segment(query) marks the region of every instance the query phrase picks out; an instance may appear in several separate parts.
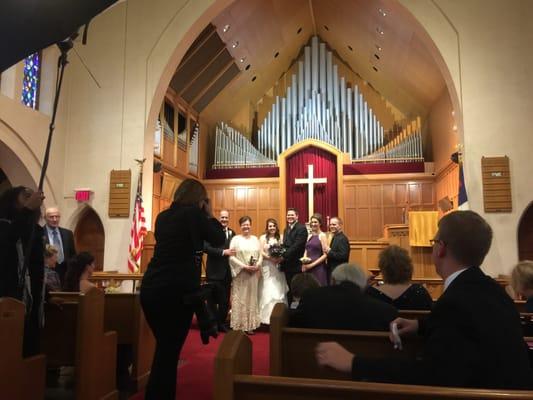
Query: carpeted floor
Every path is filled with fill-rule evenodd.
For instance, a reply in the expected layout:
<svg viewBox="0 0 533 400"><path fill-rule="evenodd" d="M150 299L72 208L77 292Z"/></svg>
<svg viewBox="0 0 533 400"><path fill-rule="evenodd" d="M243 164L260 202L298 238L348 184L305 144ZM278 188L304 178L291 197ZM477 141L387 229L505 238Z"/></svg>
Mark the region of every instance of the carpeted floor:
<svg viewBox="0 0 533 400"><path fill-rule="evenodd" d="M207 345L202 345L200 338L199 331L193 327L190 331L181 354L181 361L178 370L177 399L184 400L192 399L197 400L212 400L213 379L214 360L218 347L222 341L223 333L217 339L213 340ZM253 343L253 373L259 375L268 375L269 367L269 332L258 332L254 335L250 337ZM144 398L143 393L137 393L129 399L132 400L141 400Z"/></svg>

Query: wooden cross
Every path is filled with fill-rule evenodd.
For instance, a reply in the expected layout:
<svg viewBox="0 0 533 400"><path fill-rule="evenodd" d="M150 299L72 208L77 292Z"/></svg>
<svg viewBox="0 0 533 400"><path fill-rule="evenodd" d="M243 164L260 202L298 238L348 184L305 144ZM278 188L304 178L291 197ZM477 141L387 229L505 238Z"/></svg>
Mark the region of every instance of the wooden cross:
<svg viewBox="0 0 533 400"><path fill-rule="evenodd" d="M295 179L295 184L304 184L308 185L308 209L309 219L313 215L314 211L314 184L323 183L327 183L327 178L314 178L314 167L312 164L308 166L308 178L299 178Z"/></svg>

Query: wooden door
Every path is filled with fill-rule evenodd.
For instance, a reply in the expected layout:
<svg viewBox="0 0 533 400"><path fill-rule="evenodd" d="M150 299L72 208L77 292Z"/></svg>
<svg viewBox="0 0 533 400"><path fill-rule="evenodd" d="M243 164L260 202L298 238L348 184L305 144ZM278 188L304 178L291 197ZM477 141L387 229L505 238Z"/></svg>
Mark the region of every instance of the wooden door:
<svg viewBox="0 0 533 400"><path fill-rule="evenodd" d="M88 206L81 216L77 224L74 232L76 248L77 252L86 251L91 253L95 258L96 271L102 271L103 269L105 242L105 235L103 225L97 213L91 208Z"/></svg>
<svg viewBox="0 0 533 400"><path fill-rule="evenodd" d="M519 260L533 260L533 203L531 203L522 216L519 224L518 231Z"/></svg>

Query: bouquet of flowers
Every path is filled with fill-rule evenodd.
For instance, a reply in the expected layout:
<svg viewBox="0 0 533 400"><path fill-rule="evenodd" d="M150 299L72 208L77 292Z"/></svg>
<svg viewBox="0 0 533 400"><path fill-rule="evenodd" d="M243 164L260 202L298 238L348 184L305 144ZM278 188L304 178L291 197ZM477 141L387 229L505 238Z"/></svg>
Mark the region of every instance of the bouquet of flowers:
<svg viewBox="0 0 533 400"><path fill-rule="evenodd" d="M279 243L274 243L272 244L271 244L268 250L270 258L271 257L278 258L283 256L286 250L286 248L283 244Z"/></svg>

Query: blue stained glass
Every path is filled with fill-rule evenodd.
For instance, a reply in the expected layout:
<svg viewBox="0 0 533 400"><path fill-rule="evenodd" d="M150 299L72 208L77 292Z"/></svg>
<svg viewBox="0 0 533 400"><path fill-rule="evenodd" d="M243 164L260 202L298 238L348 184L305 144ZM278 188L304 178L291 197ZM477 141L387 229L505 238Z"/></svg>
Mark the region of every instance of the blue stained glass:
<svg viewBox="0 0 533 400"><path fill-rule="evenodd" d="M41 62L40 58L40 54L37 52L24 59L24 63L23 82L21 100L23 104L34 109L36 108L38 95Z"/></svg>

